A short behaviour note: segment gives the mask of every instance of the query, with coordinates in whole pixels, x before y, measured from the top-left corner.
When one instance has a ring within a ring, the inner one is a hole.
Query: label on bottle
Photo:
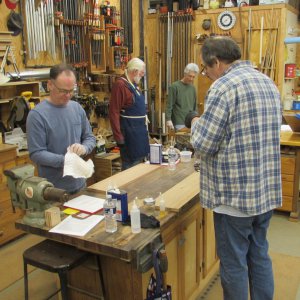
[[[116,212],[116,207],[105,207],[104,210],[104,214],[114,214],[115,216]]]

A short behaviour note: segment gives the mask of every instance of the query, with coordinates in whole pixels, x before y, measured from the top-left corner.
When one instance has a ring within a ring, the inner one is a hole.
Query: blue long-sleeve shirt
[[[192,125],[192,136],[191,141],[196,151],[200,153],[201,158],[200,169],[200,201],[203,207],[213,209],[222,205],[230,206],[241,212],[251,215],[261,214],[280,206],[282,202],[281,187],[280,142],[281,113],[280,96],[278,89],[270,78],[254,69],[249,62],[239,62],[233,63],[224,74],[212,84],[207,94],[204,114]]]
[[[85,179],[81,178],[76,179],[70,176],[63,177],[64,157],[69,146],[75,143],[84,145],[87,154],[91,152],[95,146],[96,141],[91,129],[89,122],[83,109],[77,102],[69,101],[67,105],[61,106],[56,106],[47,100],[44,100],[33,109],[29,113],[26,126],[27,130],[28,148],[31,160],[37,165],[39,176],[45,178],[56,186],[55,187],[64,189],[69,192],[74,192],[85,186]]]

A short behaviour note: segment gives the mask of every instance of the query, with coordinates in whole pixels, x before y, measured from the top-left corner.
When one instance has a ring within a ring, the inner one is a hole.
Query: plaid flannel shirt
[[[228,205],[244,213],[251,215],[261,214],[282,205],[281,181],[280,144],[281,112],[280,95],[277,88],[271,79],[253,68],[248,61],[239,61],[232,64],[222,76],[212,84],[206,96],[205,111],[198,121],[193,123],[191,142],[195,149],[200,155],[200,201],[203,207],[212,209],[220,205]]]

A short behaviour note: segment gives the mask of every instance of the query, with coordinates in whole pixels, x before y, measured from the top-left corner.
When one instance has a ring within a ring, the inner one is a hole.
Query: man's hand
[[[85,146],[82,145],[78,143],[76,143],[71,145],[70,145],[67,150],[72,153],[74,153],[78,155],[79,156],[81,156],[86,154],[86,150]]]
[[[199,113],[195,111],[191,111],[186,115],[185,120],[185,125],[187,128],[191,128],[192,120],[195,118],[199,118]]]
[[[168,120],[166,123],[167,127],[171,130],[174,130],[174,126],[171,120]]]

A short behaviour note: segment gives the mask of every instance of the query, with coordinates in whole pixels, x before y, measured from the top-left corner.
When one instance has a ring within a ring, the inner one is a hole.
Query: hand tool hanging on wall
[[[162,89],[163,93],[167,92],[169,84],[175,80],[179,80],[183,73],[184,67],[192,60],[192,54],[190,42],[192,32],[191,27],[193,19],[191,11],[181,11],[165,14],[160,14],[159,16],[157,29],[159,33],[157,43],[157,54],[160,59],[161,56],[162,64],[162,73],[161,71]],[[176,62],[172,67],[172,61],[173,55]],[[158,71],[159,69],[159,58],[158,60]]]
[[[252,10],[250,7],[248,15],[248,40],[247,51],[245,59],[250,59],[251,45],[252,26]]]
[[[122,0],[120,1],[121,19],[121,25],[124,29],[124,45],[128,47],[128,53],[132,53],[133,51],[132,31],[132,0]]]
[[[262,57],[263,41],[264,22],[264,18],[262,15],[261,19],[260,28],[260,42],[259,46],[260,44],[259,51],[259,66],[261,69]]]
[[[14,79],[20,79],[20,74],[16,61],[15,57],[10,45],[9,44],[6,48],[6,50],[3,58],[1,64],[0,70],[0,74],[4,74],[6,64],[8,64],[8,56],[10,55],[15,72],[17,74],[17,78]]]
[[[144,12],[144,8],[143,4],[144,0],[139,0],[139,27],[140,37],[139,44],[140,42],[139,53],[140,51],[139,55],[141,59],[144,59],[144,13],[141,12]]]
[[[148,72],[149,68],[148,63],[148,51],[146,46],[145,48],[145,57],[144,61],[145,63],[145,67],[144,84],[144,90],[145,104],[147,112],[149,111],[148,102]]]
[[[51,54],[52,58],[56,60],[55,38],[54,25],[54,21],[53,0],[43,1],[39,1],[37,8],[34,0],[28,0],[21,3],[23,9],[25,5],[24,15],[26,22],[27,42],[26,44],[28,55],[30,59],[36,59],[39,52],[46,51]]]

